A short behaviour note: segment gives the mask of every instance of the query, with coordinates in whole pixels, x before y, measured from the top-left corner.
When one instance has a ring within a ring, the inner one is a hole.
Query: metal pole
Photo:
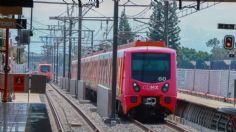
[[[114,21],[113,38],[113,52],[112,69],[112,109],[111,118],[112,120],[116,120],[116,86],[117,82],[116,78],[117,72],[116,74],[117,62],[117,53],[118,37],[118,10],[119,12],[118,7],[119,0],[114,0]]]
[[[30,68],[30,42],[28,45],[28,71]],[[33,16],[33,8],[31,8],[31,13],[30,26],[30,32],[32,32],[32,26],[33,22],[32,24]]]
[[[93,45],[94,37],[94,31],[91,31],[92,35],[91,36],[91,45],[92,55],[93,53],[93,47],[94,43]]]
[[[81,71],[81,46],[82,32],[82,8],[83,7],[79,6],[79,13],[78,11],[79,15],[78,30],[78,51],[77,66],[77,80],[81,80],[81,75],[80,77]]]
[[[5,80],[3,81],[5,81],[4,85],[4,89],[3,98],[2,102],[7,102],[8,98],[8,74],[10,70],[10,66],[9,68],[8,63],[9,56],[8,58],[9,44],[9,30],[7,27],[6,32],[6,50],[5,54],[6,52],[5,57],[5,65],[4,69],[5,75]]]
[[[236,80],[234,80],[234,108],[235,106],[236,101],[235,103],[236,100]]]
[[[194,91],[195,81],[195,75],[196,69],[196,65],[194,65],[194,76],[193,83],[193,87],[192,91]]]
[[[179,0],[179,10],[183,9],[182,8],[182,0]]]
[[[65,71],[66,63],[65,65],[66,53],[66,21],[64,21],[64,30],[63,35],[64,33],[63,47],[63,79],[65,76]]]
[[[17,35],[18,37],[17,46],[20,46],[20,41],[21,37],[20,39],[21,30],[19,29],[17,29]],[[20,62],[20,50],[22,49],[17,48],[17,64],[21,63]],[[18,19],[21,19],[21,15],[18,15]]]
[[[208,82],[208,87],[207,94],[211,93],[210,92],[210,68],[211,62],[209,65],[208,71],[209,69]]]
[[[228,72],[228,82],[227,93],[227,97],[229,97],[229,91],[230,83],[229,85],[230,81],[230,74],[231,64],[231,60],[230,60]]]
[[[72,20],[69,20],[69,31],[70,29],[69,34],[69,57],[68,70],[68,79],[71,79],[71,55],[72,41],[71,39],[72,35],[72,23],[73,25]]]
[[[56,62],[56,56],[55,58],[56,54],[56,43],[54,41],[53,46],[53,81],[55,82],[56,79],[55,76]]]
[[[59,48],[58,50],[59,46],[58,39],[57,40],[57,49],[56,47],[57,51],[56,64],[56,83],[58,83],[58,62],[59,50],[58,52]]]
[[[169,47],[168,38],[168,18],[169,14],[168,16],[169,12],[168,14],[169,6],[169,2],[168,1],[164,1],[165,5],[165,39],[164,37],[167,47]]]

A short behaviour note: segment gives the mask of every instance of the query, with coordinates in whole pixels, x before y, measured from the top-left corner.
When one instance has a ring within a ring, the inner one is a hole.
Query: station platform
[[[216,109],[216,110],[221,112],[230,114],[235,115],[236,115],[236,106],[232,103],[224,102],[211,99],[207,98],[199,97],[201,96],[190,95],[186,93],[184,93],[178,92],[177,95],[177,99],[180,100],[194,104],[201,105],[199,106],[204,106],[210,108]]]
[[[3,132],[42,132],[42,130],[45,132],[52,132],[48,116],[47,112],[46,105],[42,103],[0,103],[0,131]]]
[[[234,104],[220,101],[215,100],[201,97],[187,94],[179,92],[177,93],[177,97],[180,101],[181,100],[192,103],[205,106],[215,109],[221,108],[224,107],[234,107]]]
[[[52,129],[46,104],[45,103],[45,95],[43,94],[29,93],[29,94],[25,92],[26,93],[15,93],[11,95],[12,97],[11,102],[7,102],[7,103],[0,102],[0,132],[42,132],[42,130],[45,132],[52,132]]]
[[[13,100],[12,101],[12,102],[17,103],[25,103],[29,101],[29,103],[42,103],[42,98],[43,94],[39,94],[31,93],[30,94],[26,93],[17,93],[13,94],[15,95]]]

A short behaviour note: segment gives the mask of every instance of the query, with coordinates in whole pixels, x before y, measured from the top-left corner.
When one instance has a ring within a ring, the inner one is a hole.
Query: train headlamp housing
[[[169,83],[165,83],[162,88],[162,90],[161,88],[162,92],[166,93],[167,91],[168,93],[169,87]]]
[[[135,92],[140,92],[140,90],[141,90],[139,85],[135,82],[133,84],[133,88]]]

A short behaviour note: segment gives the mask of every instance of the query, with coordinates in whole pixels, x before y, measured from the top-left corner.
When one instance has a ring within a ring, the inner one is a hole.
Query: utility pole
[[[91,50],[93,55],[93,51],[94,45],[93,43],[94,39],[94,31],[91,31]]]
[[[169,11],[168,13],[169,7],[169,1],[164,1],[165,5],[165,20],[164,25],[165,23],[165,30],[164,35],[166,36],[164,36],[167,48],[169,46],[168,43],[168,21]]]
[[[66,20],[64,20],[64,30],[63,35],[64,33],[63,44],[63,78],[65,78],[65,71],[66,63],[65,65],[66,55]]]
[[[69,20],[69,57],[68,70],[68,79],[71,79],[71,53],[72,41],[71,36],[72,38],[72,24],[73,24],[72,20]]]
[[[17,29],[17,35],[18,39],[17,42],[17,46],[20,46],[20,39],[21,29]],[[20,50],[22,49],[17,48],[17,64],[20,64]],[[18,15],[18,19],[21,19],[21,15]]]
[[[82,6],[79,6],[79,13],[78,11],[79,15],[79,16],[78,20],[79,18],[78,26],[78,51],[77,66],[77,80],[81,80],[81,75],[80,77],[81,69],[81,44],[82,46],[81,41],[82,37],[81,39],[82,35]]]
[[[55,82],[56,79],[54,78],[56,77],[55,74],[56,64],[55,66],[56,62],[55,58],[56,52],[56,42],[53,42],[53,50],[52,48],[53,52],[53,81]]]
[[[56,39],[56,44],[57,48],[56,46],[57,53],[56,60],[56,83],[58,83],[58,57],[59,53],[58,49],[59,45],[58,39]]]
[[[117,53],[118,37],[118,10],[119,12],[118,8],[119,0],[114,0],[114,20],[113,37],[113,52],[112,69],[112,110],[110,119],[107,121],[111,124],[114,125],[119,122],[116,117],[116,83],[117,85],[116,77],[117,73],[116,75],[117,61]]]
[[[28,70],[30,70],[30,42],[28,45]],[[31,8],[31,16],[30,21],[31,19],[30,24],[30,33],[32,33],[32,26],[33,22],[32,24],[33,20],[32,22],[33,18],[33,8]]]

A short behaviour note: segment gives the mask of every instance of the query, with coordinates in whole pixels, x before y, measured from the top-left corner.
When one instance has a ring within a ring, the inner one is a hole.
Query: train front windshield
[[[41,72],[45,73],[50,72],[50,66],[41,66],[40,69]]]
[[[139,81],[149,83],[153,83],[162,82],[170,79],[170,67],[171,69],[170,62],[170,54],[166,54],[150,53],[133,53],[132,56],[132,78]]]

